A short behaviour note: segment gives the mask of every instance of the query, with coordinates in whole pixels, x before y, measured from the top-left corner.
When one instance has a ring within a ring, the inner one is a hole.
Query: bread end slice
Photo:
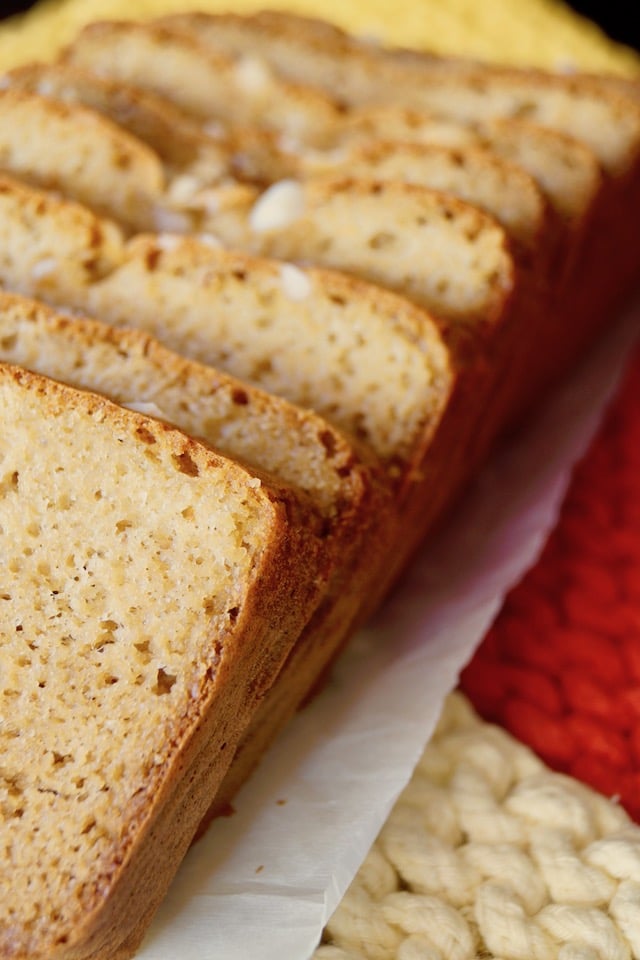
[[[269,487],[246,470],[167,425],[19,368],[0,364],[0,546],[3,574],[0,608],[0,697],[2,701],[0,784],[0,833],[11,877],[0,915],[0,953],[12,957],[83,958],[124,956],[119,945],[150,919],[185,851],[255,707],[316,604],[323,585],[322,538],[311,508]]]

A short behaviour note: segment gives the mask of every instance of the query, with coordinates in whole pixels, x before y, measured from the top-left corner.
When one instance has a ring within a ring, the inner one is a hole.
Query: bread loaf
[[[259,699],[270,684],[318,598],[324,578],[319,524],[311,509],[165,424],[18,368],[0,364],[0,518],[3,582],[1,614],[3,642],[0,692],[3,702],[1,796],[3,848],[11,871],[0,902],[0,948],[4,956],[57,957],[123,956],[133,951],[181,859]]]
[[[376,46],[318,20],[268,11],[246,17],[191,14],[153,22],[96,24],[81,32],[59,63],[21,67],[0,81],[0,286],[47,300],[68,317],[5,292],[0,295],[0,463],[0,525],[9,573],[8,665],[0,692],[22,704],[24,724],[0,729],[7,738],[0,801],[18,869],[15,888],[1,904],[0,937],[27,955],[112,960],[129,956],[201,818],[221,810],[357,627],[378,605],[419,545],[444,517],[500,437],[589,344],[640,269],[640,109],[636,85],[587,76],[561,77]],[[47,720],[66,707],[105,748],[80,755],[86,741]],[[42,921],[28,913],[27,883],[36,863],[47,876]],[[83,691],[97,691],[99,710],[76,698],[78,682],[57,699],[57,678],[70,676],[70,654]],[[59,671],[43,671],[57,633],[46,619],[62,598]],[[105,736],[129,722],[136,715],[116,759]],[[26,645],[17,624],[40,630],[47,644]],[[16,773],[29,726],[29,778]],[[73,850],[72,873],[55,865],[61,848]],[[209,553],[213,521],[224,530]],[[107,570],[95,592],[91,575]]]

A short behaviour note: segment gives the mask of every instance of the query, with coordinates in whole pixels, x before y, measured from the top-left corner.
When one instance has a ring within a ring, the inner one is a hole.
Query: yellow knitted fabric
[[[574,65],[593,70],[603,70],[625,74],[640,73],[640,58],[631,50],[610,41],[593,24],[579,17],[557,0],[392,0],[299,0],[280,0],[271,6],[324,17],[354,31],[382,38],[395,43],[469,55],[489,57],[507,62],[545,66]],[[42,0],[29,14],[14,18],[0,27],[0,70],[29,59],[50,57],[84,24],[92,20],[108,18],[140,18],[193,8],[211,11],[231,10],[245,12],[270,6],[268,0],[163,0]]]

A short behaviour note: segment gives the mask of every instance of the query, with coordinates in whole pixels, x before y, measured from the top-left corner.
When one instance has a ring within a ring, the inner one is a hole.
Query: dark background
[[[588,0],[576,0],[570,4],[574,9],[598,23],[607,34],[614,39],[634,47],[640,51],[640,26],[637,22],[640,18],[640,5],[637,0],[605,2],[588,2]],[[29,8],[33,3],[16,0],[0,0],[0,16],[6,16]],[[269,1],[265,0],[264,7],[270,6]],[[196,1],[193,6],[198,6]]]

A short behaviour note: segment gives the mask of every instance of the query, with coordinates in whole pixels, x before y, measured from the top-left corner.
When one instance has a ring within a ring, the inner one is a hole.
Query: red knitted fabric
[[[461,687],[483,718],[503,725],[555,769],[566,772],[610,796],[616,796],[634,819],[640,822],[640,349],[636,351],[622,386],[585,458],[577,465],[558,523],[536,565],[508,595],[502,611],[461,678]]]

